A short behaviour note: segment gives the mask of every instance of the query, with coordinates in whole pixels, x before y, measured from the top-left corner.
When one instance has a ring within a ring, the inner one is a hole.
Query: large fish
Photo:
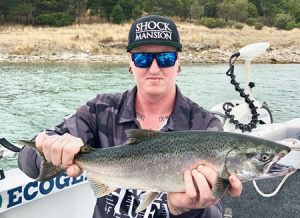
[[[138,211],[145,209],[150,202],[161,192],[185,192],[185,187],[183,176],[185,170],[196,168],[199,164],[212,163],[218,171],[219,175],[216,184],[212,184],[212,193],[217,198],[223,195],[229,185],[228,179],[229,175],[234,174],[243,182],[280,176],[284,175],[294,170],[293,168],[277,164],[275,163],[289,152],[290,148],[281,144],[243,134],[225,132],[205,131],[188,131],[160,132],[148,130],[132,130],[126,130],[128,139],[127,143],[123,145],[101,149],[96,149],[86,145],[82,146],[80,152],[74,157],[74,163],[87,172],[89,181],[97,197],[105,196],[116,188],[137,189],[149,191],[144,200],[139,206]],[[62,166],[54,166],[50,163],[46,161],[42,153],[36,149],[35,143],[22,140],[20,142],[32,147],[43,157],[40,173],[37,180],[47,180],[55,176],[63,170],[66,169]]]

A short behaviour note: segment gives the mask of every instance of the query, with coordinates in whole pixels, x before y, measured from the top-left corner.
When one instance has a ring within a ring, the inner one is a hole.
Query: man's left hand
[[[215,184],[218,176],[218,173],[212,168],[204,165],[200,165],[195,169],[191,170],[186,170],[184,174],[184,179],[186,188],[186,192],[182,193],[168,193],[168,205],[170,212],[174,215],[178,215],[184,213],[193,209],[199,209],[207,207],[218,203],[219,199],[214,198],[211,190],[212,184]],[[236,176],[233,175],[229,177],[230,185],[227,194],[233,197],[236,197],[240,195],[242,191],[242,185],[240,181]]]

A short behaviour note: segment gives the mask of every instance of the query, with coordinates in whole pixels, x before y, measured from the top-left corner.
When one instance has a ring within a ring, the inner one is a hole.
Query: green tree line
[[[183,20],[191,20],[209,27],[220,27],[232,24],[237,22],[255,26],[258,29],[264,25],[270,26],[274,26],[280,29],[291,29],[296,27],[300,28],[300,0],[163,0],[165,1],[157,0],[0,0],[0,24],[18,23],[28,25],[36,25],[61,26],[70,25],[76,22],[80,22],[80,17],[84,14],[88,14],[91,16],[100,16],[104,18],[109,22],[118,23],[122,23],[139,17],[144,13],[178,17]]]

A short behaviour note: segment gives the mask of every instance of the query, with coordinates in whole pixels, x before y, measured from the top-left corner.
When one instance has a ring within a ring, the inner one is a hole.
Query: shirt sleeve
[[[40,165],[41,161],[41,157],[36,153],[36,151],[28,146],[24,146],[19,153],[18,160],[18,166],[28,177],[33,178],[37,178],[39,174]]]
[[[63,122],[52,130],[47,130],[46,133],[50,135],[56,134],[61,135],[67,133],[69,133],[74,136],[82,139],[84,143],[93,146],[96,142],[95,132],[96,128],[95,113],[95,103],[98,99],[96,98],[87,103],[87,104],[81,107],[73,114],[65,118]],[[37,178],[39,174],[40,165],[41,161],[41,157],[37,153],[35,150],[25,145],[21,150],[18,157],[18,167],[28,176],[32,178]]]

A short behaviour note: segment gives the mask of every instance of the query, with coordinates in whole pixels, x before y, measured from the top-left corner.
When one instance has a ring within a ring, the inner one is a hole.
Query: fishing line
[[[295,170],[285,175],[284,177],[274,192],[267,194],[262,192],[258,187],[255,180],[254,182],[253,180],[253,184],[256,190],[261,196],[266,197],[271,197],[276,195],[282,186],[285,182],[288,177],[297,171],[298,170]],[[296,139],[290,138],[292,139],[285,139],[281,141],[278,142],[288,146],[293,150],[299,150],[300,146],[300,141],[299,141]]]
[[[287,178],[291,175],[296,172],[296,171],[297,170],[293,171],[285,175],[281,182],[280,182],[278,186],[275,190],[274,192],[270,193],[267,194],[262,192],[257,185],[255,180],[251,182],[254,184],[253,185],[258,193],[262,196],[265,197],[272,197],[276,195],[278,193],[282,186],[285,182]]]

